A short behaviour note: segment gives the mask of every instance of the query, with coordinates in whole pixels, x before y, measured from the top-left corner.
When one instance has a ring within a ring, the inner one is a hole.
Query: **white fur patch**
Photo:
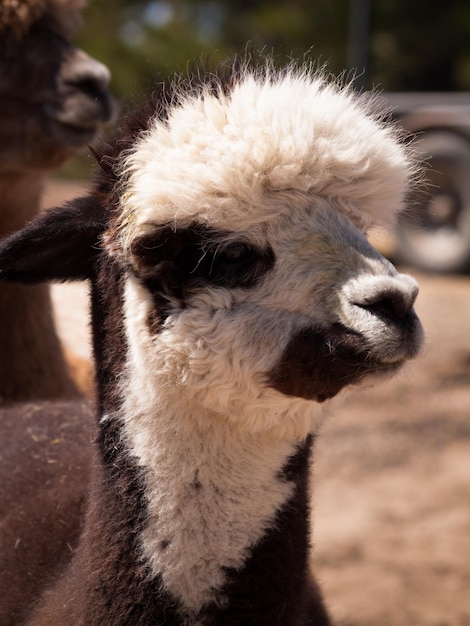
[[[123,387],[125,402],[121,416],[127,443],[146,476],[149,523],[141,538],[143,554],[155,575],[161,575],[166,589],[175,595],[189,611],[197,612],[202,606],[212,601],[224,603],[218,592],[225,581],[223,567],[241,568],[254,545],[274,522],[275,514],[293,494],[293,486],[277,475],[295,450],[296,441],[265,434],[250,434],[184,395],[185,346],[181,345],[182,366],[167,378],[169,364],[164,360],[175,355],[165,354],[165,347],[158,338],[149,334],[147,322],[151,301],[144,289],[130,279],[126,291],[126,329],[130,346],[128,373],[130,382]],[[177,342],[172,351],[179,351]]]
[[[294,450],[292,443],[279,441],[273,446],[265,437],[231,436],[223,431],[214,437],[214,431],[204,432],[176,427],[163,431],[159,416],[154,416],[159,423],[147,433],[159,438],[160,443],[151,447],[137,446],[133,450],[146,470],[149,504],[149,523],[142,537],[142,548],[154,572],[161,575],[166,589],[178,597],[189,610],[197,611],[209,601],[224,602],[219,590],[226,580],[223,568],[241,568],[256,543],[275,522],[275,516],[293,493],[292,484],[278,479],[277,474]]]

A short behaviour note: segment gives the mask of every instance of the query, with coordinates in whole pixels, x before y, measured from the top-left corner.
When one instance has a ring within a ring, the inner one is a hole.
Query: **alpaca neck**
[[[45,624],[52,613],[58,623],[117,626],[130,623],[182,626],[208,624],[273,626],[282,614],[283,626],[329,625],[329,621],[308,572],[309,548],[309,488],[312,436],[290,440],[261,433],[251,434],[229,426],[219,416],[199,408],[168,382],[145,388],[132,375],[126,388],[123,375],[129,354],[122,313],[124,298],[124,279],[117,264],[107,264],[92,287],[93,338],[96,364],[98,410],[100,418],[88,511],[78,550],[65,576],[60,581],[32,624]]]
[[[160,576],[166,589],[179,599],[185,608],[195,613],[208,603],[224,601],[218,594],[227,582],[225,572],[229,569],[240,570],[249,556],[252,548],[273,525],[277,514],[293,496],[296,484],[282,476],[282,471],[296,450],[295,442],[273,440],[264,434],[253,435],[241,433],[218,422],[220,418],[214,414],[195,415],[194,411],[185,413],[174,402],[152,414],[134,413],[124,430],[132,452],[145,477],[147,498],[150,503],[148,523],[142,534],[142,550],[155,576]]]
[[[21,228],[34,217],[39,212],[41,196],[43,186],[44,174],[39,171],[13,171],[0,172],[0,238],[1,238]]]
[[[101,462],[95,466],[94,488],[82,540],[75,563],[81,573],[74,580],[74,567],[68,573],[75,589],[73,606],[90,607],[82,622],[95,626],[107,615],[109,625],[129,623],[117,616],[133,615],[135,622],[169,625],[198,624],[273,624],[282,610],[286,610],[285,626],[307,624],[300,617],[308,612],[310,581],[308,574],[309,532],[308,480],[311,440],[300,443],[272,441],[262,436],[219,432],[215,429],[186,428],[184,416],[157,412],[152,415],[135,416],[139,432],[136,440],[126,424],[126,416],[104,417],[101,427]],[[111,620],[106,612],[109,605],[115,607],[116,621]],[[75,583],[86,579],[86,589]],[[58,590],[57,598],[63,597],[63,588]]]
[[[55,331],[49,289],[46,285],[28,286],[10,283],[0,283],[0,402],[78,395],[77,389],[68,374],[60,343]],[[42,186],[42,176],[38,174],[11,174],[0,176],[0,238],[22,227],[38,213]]]
[[[38,610],[34,626],[48,624],[49,615],[54,615],[55,623],[120,626],[130,623],[155,624],[166,626],[250,625],[273,626],[282,614],[283,626],[329,625],[321,598],[309,573],[309,483],[312,436],[289,440],[260,433],[251,435],[225,423],[219,416],[199,408],[170,384],[155,385],[146,390],[134,378],[124,382],[128,349],[122,313],[125,283],[117,265],[107,265],[99,278],[100,291],[92,282],[92,309],[97,382],[97,402],[100,419],[87,517],[78,549],[66,573]]]

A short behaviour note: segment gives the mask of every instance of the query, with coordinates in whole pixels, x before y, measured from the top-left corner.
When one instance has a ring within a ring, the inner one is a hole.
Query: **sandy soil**
[[[470,626],[470,278],[424,276],[413,272],[422,286],[417,306],[428,340],[423,354],[392,381],[352,392],[347,397],[333,401],[328,409],[331,413],[317,443],[314,472],[314,568],[323,588],[327,603],[338,626]],[[88,359],[89,343],[86,321],[86,288],[82,285],[54,286],[53,294],[61,336],[71,351]],[[55,204],[81,190],[77,186],[55,185],[46,192],[45,206]]]

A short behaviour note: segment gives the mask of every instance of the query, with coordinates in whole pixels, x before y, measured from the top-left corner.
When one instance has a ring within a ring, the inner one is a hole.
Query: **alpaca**
[[[402,206],[406,192],[417,172],[413,158],[395,130],[374,113],[372,101],[304,66],[275,71],[268,62],[253,67],[248,62],[224,78],[212,75],[162,88],[142,111],[129,117],[98,158],[101,166],[88,195],[49,212],[0,244],[0,278],[23,282],[89,279],[97,391],[96,423],[92,427],[81,402],[11,405],[0,421],[9,434],[9,459],[4,459],[2,473],[12,472],[19,452],[24,482],[32,471],[48,484],[49,499],[40,497],[42,525],[36,529],[40,485],[0,484],[10,525],[4,532],[2,554],[9,554],[2,585],[9,595],[2,625],[14,611],[27,626],[82,625],[327,626],[330,622],[319,588],[310,572],[310,502],[309,481],[313,443],[322,419],[322,404],[352,384],[393,373],[419,352],[423,332],[413,307],[418,288],[413,278],[401,274],[368,243],[365,231],[374,224],[387,222]],[[71,527],[68,538],[53,535],[60,516]],[[56,540],[54,568],[48,560],[51,540]],[[68,509],[87,509],[82,522]],[[81,445],[94,428],[94,446]],[[77,439],[77,421],[86,433]],[[20,556],[23,542],[31,547]]]
[[[37,214],[40,208],[41,191],[46,172],[54,169],[95,139],[98,128],[113,115],[113,104],[108,91],[110,76],[107,68],[72,45],[69,38],[79,21],[82,0],[0,0],[0,236],[4,236],[22,227]],[[0,403],[22,399],[49,398],[79,393],[67,372],[59,341],[54,328],[49,291],[45,285],[30,287],[4,284],[0,292]]]

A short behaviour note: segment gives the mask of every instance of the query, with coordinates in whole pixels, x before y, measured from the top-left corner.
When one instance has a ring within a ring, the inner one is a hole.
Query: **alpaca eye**
[[[220,259],[227,262],[232,263],[239,262],[245,260],[250,256],[251,252],[250,247],[246,244],[242,242],[234,242],[227,245],[219,254]]]

